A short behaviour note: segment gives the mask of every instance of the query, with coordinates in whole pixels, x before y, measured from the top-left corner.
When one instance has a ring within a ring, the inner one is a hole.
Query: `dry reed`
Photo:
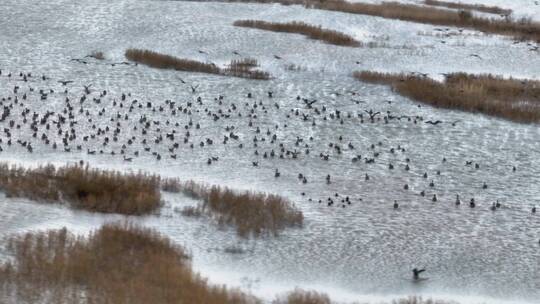
[[[364,71],[354,73],[354,77],[362,81],[373,83],[391,85],[393,89],[402,95],[418,101],[438,107],[481,113],[523,123],[540,122],[540,81],[523,80],[490,75],[472,75],[461,73],[447,74],[445,82],[439,82],[429,78],[404,74],[390,74]]]
[[[441,1],[435,0],[424,0],[423,4],[433,6],[437,6],[461,10],[468,10],[481,12],[486,13],[494,14],[498,14],[506,16],[512,13],[512,9],[504,9],[497,6],[488,6],[481,4],[471,4]]]
[[[252,70],[253,66],[237,65],[238,61],[232,61],[228,68],[222,69],[212,63],[205,63],[193,60],[179,58],[148,50],[134,49],[129,49],[125,51],[125,56],[128,60],[143,64],[152,67],[162,69],[171,69],[181,71],[196,72],[227,76],[231,76],[250,79],[263,80],[270,79],[270,75],[264,71]]]
[[[332,303],[328,295],[314,291],[306,291],[298,288],[288,293],[284,296],[280,296],[275,299],[271,304],[330,304]]]
[[[13,259],[0,265],[0,299],[17,303],[46,303],[65,304],[69,303],[160,304],[187,303],[222,304],[257,304],[263,301],[239,290],[211,284],[192,270],[189,256],[184,249],[176,245],[152,229],[140,227],[129,223],[113,223],[105,225],[86,236],[77,236],[69,232],[66,228],[41,232],[30,232],[12,237],[8,241],[6,246]],[[325,293],[296,289],[283,296],[279,296],[271,303],[276,304],[328,304],[333,303]],[[392,304],[450,304],[455,302],[446,302],[413,296],[393,301]],[[240,254],[245,251],[236,246],[225,248],[227,253]]]
[[[160,304],[175,303],[235,304],[261,303],[260,301],[238,290],[209,284],[191,269],[189,258],[185,251],[151,229],[143,228],[128,224],[107,224],[86,237],[78,237],[71,234],[65,229],[42,232],[32,232],[13,238],[9,241],[9,247],[14,256],[13,262],[0,265],[0,293],[18,303],[94,303],[137,304],[156,303]]]
[[[242,237],[272,235],[277,235],[279,232],[288,227],[301,227],[303,223],[303,214],[289,201],[281,196],[263,193],[249,192],[251,191],[240,192],[224,187],[212,186],[196,183],[192,181],[182,182],[176,179],[171,179],[166,182],[169,189],[174,189],[191,197],[202,200],[202,203],[197,207],[192,207],[181,210],[188,215],[196,216],[202,214],[206,214],[212,217],[221,225],[229,225],[235,227],[238,235]]]
[[[49,202],[66,202],[73,208],[96,212],[125,214],[130,215],[138,215],[151,213],[160,207],[159,177],[140,173],[134,174],[126,174],[115,171],[108,171],[96,169],[92,169],[87,166],[69,165],[58,167],[51,165],[42,166],[35,168],[26,168],[19,166],[11,166],[5,163],[0,163],[0,188],[5,191],[7,196],[16,197],[24,197],[34,200]]]
[[[540,23],[534,22],[529,18],[514,19],[508,16],[504,18],[489,18],[473,16],[469,10],[459,10],[455,11],[420,5],[392,2],[372,3],[350,2],[343,0],[328,0],[324,1],[312,0],[225,0],[222,2],[263,3],[278,3],[284,5],[301,5],[309,9],[316,9],[366,15],[434,25],[445,26],[452,26],[466,28],[476,30],[487,33],[505,35],[510,36],[518,40],[532,40],[540,43]]]
[[[355,47],[360,46],[360,43],[352,37],[346,34],[333,30],[325,29],[320,26],[316,26],[301,22],[294,21],[286,23],[268,22],[257,20],[238,20],[233,23],[235,26],[259,29],[277,32],[296,33],[304,35],[311,39],[323,41],[327,43],[342,46],[350,46]]]
[[[264,80],[270,79],[269,73],[263,71],[257,70],[252,70],[260,65],[257,60],[250,58],[246,58],[239,60],[233,60],[229,63],[228,68],[222,70],[222,74],[227,75],[244,78]]]

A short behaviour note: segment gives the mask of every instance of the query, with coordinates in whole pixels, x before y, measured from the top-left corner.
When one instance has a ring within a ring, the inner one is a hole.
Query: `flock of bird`
[[[12,73],[0,70],[1,81],[8,84],[0,94],[0,125],[3,130],[0,137],[0,153],[11,146],[19,146],[29,153],[48,150],[120,157],[128,163],[141,156],[152,157],[157,161],[167,158],[173,160],[182,158],[184,154],[203,155],[200,160],[209,166],[219,164],[221,155],[206,155],[200,152],[215,145],[225,145],[228,150],[241,150],[251,156],[251,167],[277,163],[281,160],[292,160],[314,158],[331,163],[334,158],[350,157],[351,164],[384,164],[389,171],[410,171],[413,165],[403,145],[392,146],[377,140],[367,147],[359,147],[353,137],[336,136],[335,140],[324,143],[300,130],[296,133],[287,125],[294,121],[302,123],[305,129],[316,129],[320,125],[340,126],[346,123],[361,124],[424,124],[436,128],[442,126],[455,127],[460,121],[429,120],[420,115],[398,115],[388,111],[360,108],[354,111],[346,111],[318,100],[299,96],[291,98],[292,107],[287,107],[275,101],[275,92],[269,91],[260,96],[248,91],[241,93],[243,97],[230,100],[224,95],[203,98],[198,92],[199,86],[190,84],[188,90],[191,94],[187,101],[144,101],[134,98],[129,91],[113,96],[107,90],[97,89],[92,84],[78,85],[72,80],[55,80],[43,75],[38,76],[25,72]],[[324,199],[307,199],[329,207],[338,206],[344,209],[355,201],[347,195],[336,193]],[[441,171],[431,172],[426,171],[417,178],[425,180],[426,188],[418,193],[419,197],[436,202],[440,200],[436,192],[427,194],[425,190],[435,188],[433,176],[440,176]],[[335,92],[338,97],[344,97],[354,104],[361,106],[357,91]],[[328,184],[335,182],[329,173],[312,179]],[[312,182],[310,177],[299,171],[297,178],[299,183],[306,184]],[[469,160],[464,160],[463,165],[480,171],[480,164]],[[402,160],[397,163],[380,158],[384,154],[398,157]],[[487,207],[495,212],[502,204],[495,200]],[[478,207],[473,196],[465,200],[470,208]],[[278,167],[272,169],[275,178],[284,178]],[[260,122],[262,117],[272,117],[273,125]],[[462,204],[461,196],[456,193],[454,203],[457,207]],[[399,186],[404,191],[412,191],[407,183]],[[396,209],[400,208],[399,201],[389,205]],[[509,166],[509,172],[516,172],[516,166]],[[43,106],[51,103],[62,105],[54,107]],[[371,178],[366,172],[364,179],[368,182]],[[536,206],[531,206],[530,212],[536,213]],[[479,188],[486,189],[490,186],[484,183]],[[207,129],[217,130],[209,136]],[[181,85],[188,85],[183,79]],[[443,156],[441,163],[447,162]]]

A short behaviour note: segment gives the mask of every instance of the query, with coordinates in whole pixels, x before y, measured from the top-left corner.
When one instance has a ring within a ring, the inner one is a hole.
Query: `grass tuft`
[[[330,299],[326,294],[315,291],[306,291],[298,288],[288,293],[284,296],[278,296],[271,304],[330,304],[332,303]]]
[[[100,51],[94,51],[89,55],[88,55],[89,57],[99,60],[104,60],[105,58],[104,53]]]
[[[355,47],[360,46],[360,43],[352,37],[346,34],[334,30],[324,29],[320,26],[316,26],[301,22],[294,21],[286,23],[268,22],[257,20],[238,20],[233,23],[235,26],[259,29],[277,32],[296,33],[304,35],[311,39],[324,41],[329,44],[344,46],[350,46]]]
[[[429,78],[405,74],[393,74],[364,71],[354,73],[354,77],[362,81],[379,84],[389,85],[400,94],[409,98],[438,107],[474,112],[503,118],[522,123],[540,123],[540,81],[523,80],[491,75],[473,75],[462,73],[447,74],[445,82],[439,82]]]
[[[148,214],[158,209],[160,205],[159,177],[140,173],[134,174],[126,174],[115,171],[108,171],[96,169],[92,169],[87,166],[73,165],[68,165],[61,167],[56,167],[52,165],[41,166],[36,168],[26,168],[19,166],[11,166],[6,163],[0,163],[0,187],[9,197],[24,197],[34,200],[49,202],[66,202],[73,208],[96,212],[109,213],[116,213],[128,215],[137,215]]]

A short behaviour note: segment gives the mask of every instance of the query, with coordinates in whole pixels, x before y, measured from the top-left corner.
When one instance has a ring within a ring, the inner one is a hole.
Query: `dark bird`
[[[60,83],[64,86],[65,86],[70,83],[73,83],[73,81],[65,81],[61,80],[57,82]]]

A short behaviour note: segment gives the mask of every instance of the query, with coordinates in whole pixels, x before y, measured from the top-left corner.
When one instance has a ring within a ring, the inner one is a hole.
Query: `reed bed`
[[[172,243],[169,239],[151,229],[124,222],[106,224],[86,236],[76,236],[65,229],[31,232],[11,237],[7,242],[6,248],[11,256],[10,260],[0,264],[0,300],[16,303],[53,303],[57,304],[84,303],[142,304],[151,303],[161,304],[186,303],[223,304],[260,304],[261,300],[244,292],[221,285],[211,285],[192,269],[188,253],[181,247]],[[276,297],[272,304],[333,304],[328,295],[319,292],[296,289],[282,296]],[[413,296],[397,300],[391,304],[458,304]],[[241,254],[244,250],[232,246],[227,252],[231,254]]]
[[[232,60],[226,69],[222,69],[222,74],[243,78],[255,79],[262,80],[266,80],[270,79],[270,74],[266,72],[258,70],[253,70],[260,65],[257,60],[250,58],[246,58],[239,60]]]
[[[332,303],[330,299],[326,294],[315,291],[308,291],[297,288],[283,296],[278,296],[271,304],[330,304]]]
[[[181,71],[196,72],[226,76],[230,76],[251,79],[262,80],[266,80],[270,79],[270,75],[266,72],[255,70],[254,71],[252,66],[241,65],[242,60],[238,66],[239,61],[233,61],[229,64],[229,68],[222,69],[212,63],[205,63],[193,60],[180,58],[148,50],[136,49],[129,49],[125,51],[125,56],[128,60],[143,64],[152,67],[162,69],[171,69]],[[245,61],[249,61],[252,59],[245,59]]]
[[[311,25],[303,22],[296,21],[285,23],[269,22],[258,20],[237,20],[232,24],[235,26],[260,29],[269,31],[301,34],[310,38],[310,39],[323,41],[329,44],[341,46],[348,46],[355,47],[360,46],[360,42],[348,35],[334,30],[325,29],[320,26]]]
[[[65,202],[75,209],[81,209],[94,212],[111,213],[116,213],[128,215],[137,215],[148,214],[160,208],[160,177],[141,173],[131,174],[95,169],[80,165],[68,165],[61,167],[50,165],[41,166],[36,168],[27,168],[20,166],[11,166],[6,163],[0,163],[0,189],[5,191],[6,195],[12,197],[24,197],[34,200],[49,202]]]
[[[476,30],[486,33],[504,35],[512,37],[517,40],[529,40],[540,42],[540,23],[534,22],[530,19],[526,18],[515,19],[508,16],[505,18],[488,18],[475,16],[468,10],[452,10],[444,9],[422,5],[406,4],[395,2],[370,3],[350,2],[343,0],[329,0],[325,1],[311,0],[225,0],[222,2],[259,3],[278,3],[284,5],[301,5],[308,9],[316,9],[366,15],[412,22],[442,26],[452,26]]]
[[[149,229],[125,223],[121,224],[116,223],[103,226],[86,237],[76,236],[70,233],[65,229],[42,232],[32,232],[11,238],[8,248],[13,255],[12,262],[0,264],[0,293],[17,303],[95,303],[136,304],[159,303],[251,304],[261,302],[257,299],[238,290],[209,284],[206,280],[192,270],[189,258],[184,249],[171,243],[170,240]]]
[[[400,94],[409,98],[438,107],[461,110],[470,112],[481,113],[523,123],[540,123],[540,81],[523,80],[491,75],[473,75],[462,73],[448,74],[442,83],[429,78],[405,74],[393,74],[365,71],[354,73],[354,77],[364,82],[389,85]]]
[[[205,214],[213,218],[221,225],[229,225],[235,227],[238,235],[242,237],[248,237],[252,236],[257,237],[268,235],[278,235],[278,233],[288,227],[301,227],[303,223],[303,214],[289,201],[281,196],[269,194],[246,191],[243,192],[235,191],[226,187],[212,186],[196,183],[192,181],[184,182],[177,180],[169,180],[167,183],[169,189],[175,189],[193,198],[202,200],[202,203],[196,207],[191,207],[181,210],[189,216],[196,216]],[[174,188],[171,184],[175,184]]]
[[[481,4],[471,4],[456,2],[452,2],[433,0],[424,0],[423,4],[432,6],[436,6],[449,8],[453,9],[464,10],[476,11],[484,13],[504,15],[505,16],[510,15],[513,11],[510,9],[504,9],[500,7],[496,6],[488,6]]]

